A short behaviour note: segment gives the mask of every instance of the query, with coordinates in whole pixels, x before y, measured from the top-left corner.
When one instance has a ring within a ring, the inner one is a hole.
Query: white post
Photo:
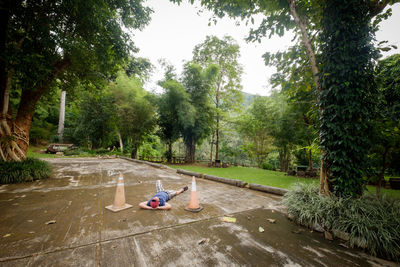
[[[66,95],[66,91],[62,91],[61,93],[60,102],[60,110],[59,119],[58,132],[59,140],[62,144],[63,140],[63,135],[65,116],[65,105]]]

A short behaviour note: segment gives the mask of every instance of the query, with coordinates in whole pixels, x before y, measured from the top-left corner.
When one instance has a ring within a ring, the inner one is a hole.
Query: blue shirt
[[[147,206],[150,206],[150,202],[154,197],[158,197],[159,199],[159,206],[165,206],[165,204],[170,198],[169,199],[169,194],[167,192],[163,191],[156,193],[147,203]]]

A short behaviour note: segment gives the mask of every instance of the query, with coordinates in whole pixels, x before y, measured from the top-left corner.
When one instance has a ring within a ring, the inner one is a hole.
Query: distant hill
[[[246,108],[250,105],[254,98],[255,98],[259,95],[249,94],[251,93],[242,92],[244,100],[243,104],[244,108]]]

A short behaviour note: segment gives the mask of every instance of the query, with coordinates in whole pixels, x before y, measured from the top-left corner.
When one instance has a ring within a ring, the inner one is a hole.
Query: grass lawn
[[[27,157],[36,158],[59,158],[64,156],[61,156],[54,154],[41,153],[40,150],[46,149],[46,147],[43,147],[29,146],[27,153]]]
[[[284,175],[286,173],[275,171],[271,171],[257,168],[253,168],[237,166],[238,167],[233,166],[228,168],[211,168],[199,166],[191,165],[167,165],[170,167],[176,169],[183,169],[191,171],[200,173],[213,175],[221,177],[236,179],[244,181],[248,183],[252,183],[272,186],[287,189],[289,189],[291,185],[297,182],[312,183],[318,184],[320,180],[316,179],[304,178]]]
[[[304,178],[292,176],[286,176],[284,172],[272,171],[262,169],[245,167],[240,166],[236,167],[233,166],[228,168],[212,168],[200,166],[192,165],[167,165],[170,167],[176,169],[184,169],[190,171],[222,177],[236,179],[244,181],[248,183],[252,183],[271,186],[280,188],[289,189],[294,184],[298,182],[311,184],[309,183],[319,184],[319,179]],[[381,189],[381,193],[393,198],[400,199],[400,190]],[[376,190],[375,186],[367,186],[367,192],[375,195]]]

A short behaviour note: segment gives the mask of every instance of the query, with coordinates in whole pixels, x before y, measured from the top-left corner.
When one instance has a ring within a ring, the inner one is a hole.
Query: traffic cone
[[[120,173],[118,180],[117,187],[115,195],[115,197],[113,205],[106,206],[105,208],[110,210],[114,212],[117,212],[122,210],[127,209],[132,207],[132,205],[125,203],[125,198],[124,181],[122,173]]]
[[[190,201],[189,206],[184,209],[191,212],[198,212],[202,210],[204,208],[199,205],[197,194],[196,183],[195,177],[193,175],[192,180],[191,193],[190,197]]]

